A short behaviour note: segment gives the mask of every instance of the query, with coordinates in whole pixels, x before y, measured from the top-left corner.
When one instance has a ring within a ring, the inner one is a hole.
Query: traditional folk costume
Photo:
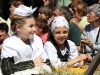
[[[77,57],[78,55],[78,51],[75,44],[71,41],[69,40],[65,41],[68,42],[68,43],[65,48],[66,49],[62,50],[58,48],[56,48],[56,47],[51,41],[47,41],[44,45],[44,47],[48,55],[52,65],[55,66],[63,66],[66,62],[71,60]],[[77,65],[76,63],[75,66]],[[69,49],[68,50],[68,48],[69,48]]]
[[[16,33],[13,34],[13,35],[5,40],[2,47],[1,58],[1,68],[3,75],[24,75],[39,74],[44,73],[44,71],[46,71],[51,72],[51,68],[47,65],[45,64],[42,66],[38,66],[36,67],[33,61],[35,58],[40,56],[44,59],[44,63],[45,61],[48,57],[43,47],[42,41],[41,38],[40,38],[36,35],[34,33],[33,39],[29,39],[30,45],[25,44],[20,38],[19,39]],[[33,9],[26,6],[22,5],[19,6],[19,7],[15,9],[14,13],[22,16],[27,16],[32,14],[34,10],[31,10]],[[28,11],[27,10],[30,10],[30,12]],[[25,12],[26,9],[27,12]]]
[[[47,53],[51,63],[53,66],[63,66],[66,62],[71,60],[77,57],[78,55],[78,51],[75,44],[71,41],[69,40],[67,40],[63,43],[65,44],[65,48],[62,50],[59,48],[54,38],[53,39],[52,31],[57,27],[63,27],[64,26],[69,29],[69,27],[68,23],[64,17],[60,16],[56,18],[56,16],[51,24],[51,34],[52,38],[51,36],[50,38],[44,45],[44,47]],[[75,64],[73,65],[75,66],[79,64],[77,63]],[[59,37],[60,39],[60,36]]]
[[[3,44],[3,48],[1,54],[2,64],[1,68],[6,70],[4,71],[3,72],[4,75],[8,74],[6,75],[12,74],[18,71],[27,70],[25,69],[31,69],[35,67],[34,63],[33,62],[34,59],[39,56],[43,57],[45,60],[48,58],[46,53],[45,52],[43,48],[42,42],[40,38],[38,36],[34,35],[34,38],[30,40],[30,45],[26,45],[23,41],[16,36],[16,34],[13,34],[11,37],[6,39]],[[33,74],[38,73],[40,72],[35,71],[35,73],[34,72],[34,71],[32,72]],[[31,72],[29,70],[27,71]]]

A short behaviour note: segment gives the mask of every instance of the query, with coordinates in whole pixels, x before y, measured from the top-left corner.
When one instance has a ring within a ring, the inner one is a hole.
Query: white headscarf
[[[28,16],[32,14],[32,13],[36,11],[37,7],[36,6],[33,10],[32,7],[33,6],[28,7],[24,5],[19,5],[18,8],[17,7],[14,11],[14,14],[17,14],[21,16]]]
[[[51,33],[55,28],[56,27],[60,27],[64,26],[68,28],[69,30],[69,25],[67,20],[62,16],[57,16],[59,17],[55,17],[52,22],[51,25]]]

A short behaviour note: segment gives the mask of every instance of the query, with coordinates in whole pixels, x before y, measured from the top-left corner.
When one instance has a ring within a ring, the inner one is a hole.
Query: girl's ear
[[[20,25],[16,25],[16,29],[19,30],[21,29],[21,26]]]

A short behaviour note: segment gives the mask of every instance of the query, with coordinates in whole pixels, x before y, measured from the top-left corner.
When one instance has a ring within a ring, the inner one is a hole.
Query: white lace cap
[[[60,27],[64,26],[68,28],[69,30],[69,25],[67,20],[62,16],[57,16],[59,17],[55,17],[51,24],[51,33],[55,28],[56,27]]]
[[[32,14],[34,13],[32,12],[35,12],[37,8],[36,6],[33,10],[32,7],[33,6],[28,7],[24,5],[19,5],[18,8],[17,7],[14,11],[14,14],[17,14],[21,16],[28,16]]]

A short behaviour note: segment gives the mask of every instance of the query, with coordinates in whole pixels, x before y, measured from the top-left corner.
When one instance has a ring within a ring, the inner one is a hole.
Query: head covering
[[[36,11],[37,7],[36,6],[33,10],[32,7],[33,6],[28,7],[24,5],[19,5],[18,8],[15,8],[14,13],[15,14],[17,14],[21,16],[28,16],[32,14],[32,13]]]
[[[51,33],[55,28],[56,27],[60,27],[64,26],[68,28],[69,30],[69,25],[67,20],[62,16],[57,16],[59,17],[55,17],[52,22],[51,25]]]

